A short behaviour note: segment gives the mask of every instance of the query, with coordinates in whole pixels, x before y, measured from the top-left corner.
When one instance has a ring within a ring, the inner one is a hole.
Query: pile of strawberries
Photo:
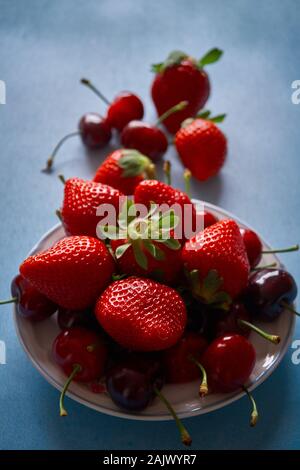
[[[254,318],[273,320],[288,307],[290,311],[297,292],[295,281],[286,271],[271,267],[257,268],[263,253],[261,241],[253,231],[240,228],[233,219],[218,220],[210,211],[198,212],[187,193],[155,179],[155,161],[162,156],[167,146],[167,138],[160,128],[142,122],[143,107],[138,97],[130,93],[123,93],[109,104],[106,118],[90,114],[81,119],[79,131],[85,144],[99,148],[107,143],[114,128],[121,133],[122,148],[111,153],[99,167],[92,181],[75,178],[64,180],[64,197],[59,214],[67,236],[46,251],[29,257],[20,265],[20,274],[13,280],[11,301],[16,302],[19,314],[35,322],[44,320],[54,313],[61,330],[53,345],[53,358],[62,368],[68,377],[60,398],[60,414],[66,415],[63,399],[71,380],[88,383],[95,392],[107,392],[118,406],[129,411],[140,411],[150,404],[155,397],[163,402],[175,418],[184,443],[189,446],[191,438],[162,391],[164,383],[180,383],[199,381],[199,400],[208,393],[244,390],[253,403],[251,425],[255,424],[258,415],[255,403],[246,386],[255,365],[256,353],[248,338],[250,329],[277,345],[280,338],[263,331],[252,323]],[[209,79],[203,67],[217,60],[222,53],[215,48],[198,62],[180,51],[173,52],[165,62],[154,66],[156,75],[152,85],[152,95],[160,120],[171,133],[176,133],[174,143],[185,166],[190,170],[185,173],[187,180],[191,173],[200,180],[213,176],[222,166],[226,153],[226,139],[213,121],[220,121],[222,117],[209,120],[210,112],[199,112],[209,96]],[[191,237],[175,236],[177,224],[185,225],[185,207],[190,207],[190,216],[193,227],[201,219],[202,228]],[[114,207],[117,217],[116,227],[105,224],[103,207]],[[141,204],[148,211],[143,217],[129,215]],[[170,210],[156,211],[162,205],[182,208],[181,216]],[[53,155],[46,166],[49,172],[53,163]],[[165,165],[169,184],[169,167]],[[88,81],[84,80],[85,84],[96,90]]]

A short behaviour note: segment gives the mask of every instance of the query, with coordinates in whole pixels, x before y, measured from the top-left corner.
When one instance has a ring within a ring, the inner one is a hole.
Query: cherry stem
[[[191,446],[192,440],[187,430],[177,415],[170,403],[157,387],[154,387],[154,391],[157,396],[164,404],[174,419],[176,423],[178,429],[181,436],[182,443],[187,446]]]
[[[58,177],[61,182],[65,185],[66,181],[65,177],[63,176],[65,175],[59,174]]]
[[[79,81],[93,91],[108,107],[109,105],[110,107],[111,103],[89,80],[85,78],[83,78]]]
[[[171,180],[171,165],[170,161],[164,161],[163,169],[166,182],[167,185],[171,186],[172,181]]]
[[[146,166],[145,171],[146,175],[148,179],[156,179],[156,168],[154,164],[152,163],[150,163]]]
[[[3,305],[12,303],[16,303],[18,300],[18,298],[17,297],[13,297],[13,298],[6,300],[4,300],[0,301],[0,305]]]
[[[189,198],[191,198],[191,185],[190,183],[191,179],[191,175],[192,177],[190,170],[186,169],[185,169],[183,174],[185,186],[185,191]]]
[[[285,253],[297,251],[299,250],[299,245],[297,244],[290,247],[281,249],[265,250],[261,252],[264,254],[281,253]]]
[[[276,335],[269,334],[251,323],[247,321],[240,319],[237,320],[239,326],[248,328],[261,336],[265,339],[273,343],[274,344],[279,344],[281,339],[280,336]]]
[[[74,378],[77,373],[81,371],[82,367],[78,364],[74,364],[73,367],[73,371],[72,371],[64,385],[63,389],[60,396],[59,404],[60,412],[60,416],[67,416],[67,412],[65,408],[64,407],[64,398],[70,384]]]
[[[68,134],[63,137],[58,143],[54,149],[51,155],[47,161],[46,163],[46,167],[41,170],[43,172],[49,173],[52,169],[54,159],[58,151],[65,141],[72,137],[76,136],[81,135],[81,132],[79,131],[75,131],[73,132]]]
[[[281,306],[282,306],[289,311],[296,315],[300,317],[300,313],[295,310],[289,303],[283,300],[280,302]]]
[[[277,263],[275,262],[272,263],[267,265],[255,267],[250,270],[253,271],[258,271],[264,269],[275,268],[277,265]]]
[[[160,116],[156,122],[156,126],[160,124],[171,115],[175,113],[184,109],[188,104],[188,102],[186,101],[181,101],[174,106],[169,109]]]
[[[207,376],[206,371],[202,364],[197,361],[194,356],[191,355],[189,359],[199,368],[202,374],[202,380],[199,389],[199,396],[202,398],[208,394],[208,389]]]
[[[63,222],[62,214],[60,210],[58,208],[55,212],[56,216],[59,218],[60,222]]]
[[[242,386],[243,391],[245,392],[249,399],[251,403],[252,407],[251,417],[250,422],[250,426],[253,427],[255,426],[258,420],[259,415],[258,414],[256,403],[252,395],[249,391],[245,386]]]

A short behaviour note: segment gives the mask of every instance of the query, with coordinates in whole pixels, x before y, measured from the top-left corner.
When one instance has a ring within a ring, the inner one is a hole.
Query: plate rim
[[[122,410],[115,410],[89,401],[83,398],[70,389],[66,394],[68,397],[81,404],[104,414],[120,418],[141,421],[168,421],[173,418],[168,414],[147,415],[127,412]],[[255,382],[249,384],[248,388],[251,392],[268,379],[277,368],[283,359],[292,341],[294,334],[296,322],[295,316],[291,314],[291,320],[288,334],[283,345],[281,342],[281,348],[277,358],[270,368],[265,371],[257,378]],[[23,338],[20,326],[18,320],[18,316],[15,305],[13,305],[13,312],[14,324],[17,336],[22,347],[29,359],[38,372],[45,378],[48,383],[55,387],[58,391],[62,391],[62,386],[48,373],[32,355]],[[178,416],[182,419],[194,417],[214,411],[229,405],[234,402],[240,399],[245,395],[243,391],[238,391],[231,394],[222,394],[224,398],[215,403],[203,408],[199,408],[194,411],[177,411]],[[250,229],[254,230],[250,225],[237,216],[219,206],[194,198],[193,197],[192,202],[204,204],[205,208],[211,209],[217,212],[221,211],[224,216],[231,218]],[[43,234],[30,251],[27,256],[36,252],[43,241],[61,228],[62,224],[58,223],[49,230]],[[271,245],[255,229],[255,231],[267,247],[271,249]],[[274,256],[283,268],[284,267],[276,255]]]

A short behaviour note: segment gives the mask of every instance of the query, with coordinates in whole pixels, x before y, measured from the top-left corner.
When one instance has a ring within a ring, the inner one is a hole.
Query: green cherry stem
[[[281,253],[285,253],[297,251],[299,250],[299,244],[297,244],[290,247],[281,249],[263,250],[262,253],[265,254]]]
[[[63,222],[62,214],[60,210],[58,208],[55,212],[56,215],[60,221],[61,222]]]
[[[255,332],[265,339],[273,343],[274,344],[279,344],[281,339],[280,340],[280,336],[276,335],[269,334],[251,323],[241,319],[238,319],[237,321],[239,325],[239,326],[248,328],[249,329]]]
[[[206,371],[202,364],[197,361],[194,356],[191,355],[189,358],[200,370],[202,374],[202,380],[199,389],[199,396],[202,398],[208,394],[208,389],[207,376]]]
[[[171,165],[170,161],[164,161],[163,169],[165,178],[165,181],[167,185],[171,186],[172,183],[171,178]]]
[[[243,391],[244,391],[249,399],[252,406],[252,409],[250,422],[250,426],[253,427],[255,426],[258,420],[258,416],[259,417],[256,403],[252,395],[249,391],[245,386],[242,386]]]
[[[64,398],[70,384],[78,372],[80,372],[82,368],[79,364],[74,364],[73,369],[67,380],[64,385],[63,389],[60,396],[59,404],[60,412],[60,416],[67,416],[67,412],[65,408],[64,407]]]
[[[156,122],[156,126],[160,124],[172,114],[182,110],[188,105],[188,102],[186,101],[182,101],[177,104],[169,109],[160,116]]]
[[[191,198],[191,185],[190,183],[192,174],[191,174],[190,170],[186,169],[185,169],[183,174],[185,186],[185,191],[189,198]]]
[[[107,106],[111,106],[111,102],[97,89],[91,81],[85,78],[83,78],[80,80],[81,84],[82,84],[86,86],[96,94]]]
[[[296,315],[300,317],[300,313],[295,310],[289,303],[283,300],[280,302],[281,306],[282,306],[289,311]]]
[[[157,396],[166,407],[174,419],[181,437],[182,443],[187,446],[191,446],[192,440],[187,430],[177,415],[170,403],[157,387],[154,387],[154,391]]]
[[[4,305],[12,303],[16,303],[18,300],[18,298],[17,297],[13,297],[13,298],[5,300],[0,301],[0,305]]]
[[[264,269],[274,268],[278,265],[276,264],[278,263],[275,262],[262,266],[255,267],[250,270],[252,271],[258,271]]]
[[[63,176],[65,175],[59,174],[58,177],[61,182],[65,185],[66,181],[65,177]]]
[[[58,143],[54,149],[52,153],[46,163],[46,167],[41,170],[43,172],[49,173],[52,169],[53,164],[54,160],[55,157],[60,148],[66,140],[75,136],[81,135],[81,132],[79,131],[75,131],[64,136]]]

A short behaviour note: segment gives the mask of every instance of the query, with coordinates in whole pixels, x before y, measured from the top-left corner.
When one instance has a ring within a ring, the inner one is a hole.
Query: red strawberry
[[[190,170],[193,176],[199,180],[204,181],[218,173],[225,161],[227,150],[227,139],[220,129],[216,126],[214,122],[206,119],[197,118],[197,119],[185,122],[180,130],[176,133],[175,140],[176,147],[184,166]],[[225,117],[222,115],[215,118],[221,121]]]
[[[96,300],[109,283],[114,269],[114,262],[109,252],[103,242],[94,238],[85,236],[71,236],[63,239],[57,243],[51,248],[41,253],[29,257],[20,265],[20,272],[24,278],[28,280],[33,286],[47,297],[62,307],[77,310],[83,309],[93,305]]]
[[[170,108],[183,100],[188,102],[188,106],[181,111],[168,117],[164,120],[164,124],[170,133],[174,133],[179,129],[182,121],[187,118],[195,116],[199,109],[203,107],[209,97],[210,89],[210,85],[208,77],[203,67],[218,60],[223,52],[217,49],[211,49],[201,60],[197,61],[181,51],[173,51],[168,57],[165,62],[153,65],[153,70],[156,74],[155,78],[152,84],[152,98],[156,107],[159,117]]]
[[[123,280],[116,281],[109,286],[100,297],[95,308],[96,317],[103,328],[116,342],[129,349],[143,351],[153,351],[167,349],[176,343],[183,333],[187,321],[185,304],[179,294],[172,288],[146,278],[131,277]]]
[[[190,275],[192,283],[192,288],[195,295],[208,304],[219,304],[225,306],[243,290],[247,285],[249,270],[249,264],[243,241],[238,226],[234,220],[222,220],[200,232],[195,236],[186,242],[182,252],[183,261],[186,268]]]
[[[193,332],[189,332],[181,338],[178,343],[164,353],[164,363],[167,381],[171,383],[180,383],[189,382],[197,379],[201,376],[201,372],[195,363],[191,361],[191,356],[192,356],[199,361],[208,344],[207,340],[202,336]]]
[[[68,235],[86,235],[96,237],[96,229],[97,225],[101,219],[96,213],[98,207],[102,204],[110,204],[115,208],[118,215],[119,207],[120,197],[124,195],[119,191],[105,184],[84,180],[77,178],[72,178],[67,180],[65,184],[63,205],[61,211],[61,216],[65,230]]]
[[[154,202],[159,205],[165,204],[169,206],[176,204],[181,210],[181,214],[175,212],[178,216],[184,216],[184,209],[191,211],[191,228],[195,228],[196,216],[196,210],[189,197],[185,192],[175,189],[171,186],[159,181],[153,180],[145,180],[136,187],[134,194],[134,200],[136,204],[142,204],[148,207]],[[182,228],[185,229],[185,218],[182,217]]]
[[[154,177],[155,171],[154,166],[150,159],[136,150],[129,150],[122,149],[112,152],[99,167],[95,174],[94,181],[107,184],[123,192],[124,194],[129,195],[133,194],[137,185],[147,177]]]

